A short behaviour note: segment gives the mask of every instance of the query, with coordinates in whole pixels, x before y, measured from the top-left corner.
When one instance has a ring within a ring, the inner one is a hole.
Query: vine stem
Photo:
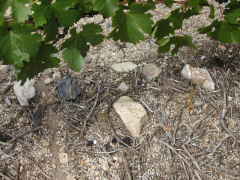
[[[224,18],[221,6],[220,5],[219,0],[218,2],[219,10],[221,14],[222,20],[224,20]]]

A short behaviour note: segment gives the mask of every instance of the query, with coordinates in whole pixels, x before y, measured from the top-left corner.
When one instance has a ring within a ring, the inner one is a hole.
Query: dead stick
[[[184,150],[192,161],[193,161],[193,163],[200,173],[202,174],[202,171],[199,165],[193,156],[190,154],[185,145],[182,145],[182,146]]]
[[[26,135],[27,134],[28,134],[37,130],[39,130],[43,128],[40,126],[26,131],[25,132],[18,135],[14,137],[10,140],[9,139],[8,143],[13,143],[11,142],[15,141],[20,138]]]
[[[125,158],[125,154],[123,151],[122,154],[125,170],[128,177],[128,180],[132,180],[131,173],[129,169],[128,163],[126,157]]]
[[[221,81],[221,85],[223,89],[223,94],[224,92],[223,97],[224,95],[223,104],[223,109],[221,113],[220,111],[220,119],[219,117],[220,123],[221,125],[224,130],[236,141],[240,143],[240,141],[232,132],[226,125],[224,121],[225,115],[227,111],[227,103],[226,92],[225,88],[223,84],[223,81]]]

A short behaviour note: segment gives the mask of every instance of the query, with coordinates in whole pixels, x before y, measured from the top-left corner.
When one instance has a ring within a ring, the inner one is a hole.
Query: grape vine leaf
[[[159,41],[157,41],[158,46],[158,52],[160,53],[164,53],[169,52],[172,44],[174,45],[174,47],[171,53],[172,56],[176,54],[180,48],[184,46],[188,46],[194,49],[196,49],[196,47],[192,42],[192,38],[189,36],[186,35],[182,36],[175,36],[167,38],[164,38]]]
[[[222,21],[215,20],[212,24],[206,27],[203,27],[198,29],[199,33],[204,34],[205,34],[212,39],[220,41],[224,43],[226,43],[235,42],[240,43],[240,25],[238,24],[232,24],[226,21]]]
[[[112,16],[118,9],[119,8],[118,5],[118,0],[94,0],[93,3],[93,10],[100,12],[103,16],[105,18]]]
[[[43,44],[39,46],[39,51],[35,58],[31,58],[29,62],[23,62],[24,64],[25,65],[21,68],[19,74],[18,72],[17,80],[21,80],[21,85],[23,85],[27,79],[28,78],[30,79],[37,75],[38,75],[38,73],[42,72],[46,69],[49,68],[58,67],[60,60],[56,57],[54,57],[52,56],[58,52],[52,45],[48,44]]]
[[[162,39],[162,38],[171,34],[174,34],[174,29],[171,25],[170,27],[170,23],[169,20],[165,19],[162,19],[156,23],[154,27],[154,30],[156,27],[155,33],[154,31],[154,36],[157,40]]]
[[[78,17],[78,12],[75,10],[70,9],[73,8],[77,2],[76,0],[67,0],[69,1],[62,0],[58,0],[52,4],[51,1],[45,0],[41,0],[41,4],[34,4],[32,7],[33,12],[34,10],[33,17],[34,21],[36,25],[36,26],[40,26],[46,23],[48,19],[53,18],[58,19],[60,26],[65,26],[63,27],[70,26],[76,21]]]
[[[102,32],[102,28],[100,26],[93,23],[91,23],[84,26],[82,31],[78,33],[77,31],[76,33],[76,28],[74,28],[70,31],[71,37],[69,38],[62,44],[61,49],[65,49],[63,53],[63,58],[65,62],[68,62],[70,68],[79,72],[84,63],[84,59],[83,59],[86,55],[90,47],[88,44],[89,43],[94,46],[100,44],[103,40],[104,35],[100,34]]]
[[[50,17],[47,22],[45,26],[44,25],[44,29],[46,36],[45,40],[48,41],[54,40],[55,39],[57,34],[58,34],[58,25],[55,19],[56,18]]]
[[[3,59],[3,63],[6,64],[13,64],[16,69],[20,69],[23,65],[23,61],[29,61],[31,55],[31,57],[35,57],[39,49],[40,39],[41,41],[41,36],[38,34],[30,34],[33,30],[31,26],[32,25],[24,25],[24,27],[18,24],[13,24],[9,32],[9,27],[5,24],[2,26],[0,26],[0,59]]]
[[[153,28],[153,33],[152,33],[157,40],[161,40],[162,38],[167,36],[171,34],[174,35],[176,29],[177,29],[181,28],[183,21],[183,20],[188,18],[192,16],[192,15],[196,15],[199,13],[194,10],[190,9],[186,10],[188,11],[183,12],[182,13],[181,8],[179,8],[172,11],[172,12],[167,15],[165,19],[162,19],[157,22],[156,23]]]
[[[225,8],[227,9],[224,12],[224,19],[230,23],[235,24],[237,24],[239,22],[240,14],[240,1],[235,0],[231,0],[229,4],[227,4]]]
[[[128,12],[124,12],[122,7],[120,7],[113,17],[112,24],[114,28],[112,32],[110,33],[109,37],[114,39],[115,40],[120,40],[123,42],[130,42],[135,44],[140,41],[144,39],[144,35],[140,32],[140,29],[146,33],[149,34],[151,33],[153,21],[152,20],[152,15],[149,13],[144,13],[152,7],[141,4],[131,4]]]
[[[12,17],[14,21],[18,23],[23,22],[24,22],[28,19],[28,15],[32,15],[30,14],[32,13],[30,8],[26,6],[27,3],[31,3],[33,1],[31,0],[1,0],[0,3],[0,25],[4,24],[3,23],[4,15],[8,7],[11,7],[12,11]]]
[[[174,2],[174,0],[164,0],[165,5],[169,8],[171,8]]]

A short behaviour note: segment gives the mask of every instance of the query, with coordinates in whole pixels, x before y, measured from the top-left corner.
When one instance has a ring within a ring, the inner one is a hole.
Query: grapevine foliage
[[[100,44],[105,38],[109,38],[135,44],[146,38],[146,36],[155,38],[159,53],[166,53],[170,51],[172,55],[175,55],[181,47],[186,46],[196,49],[191,37],[180,30],[185,20],[196,15],[201,14],[201,10],[205,6],[209,8],[209,17],[213,22],[208,26],[199,28],[199,33],[205,34],[210,38],[225,43],[240,43],[240,4],[239,0],[232,0],[223,6],[221,10],[214,7],[211,0],[190,0],[182,1],[166,0],[162,1],[168,8],[172,8],[174,3],[179,3],[178,8],[173,8],[172,11],[163,18],[154,23],[151,12],[155,11],[155,5],[161,1],[147,0],[137,1],[135,0],[62,0],[0,0],[0,60],[5,64],[12,64],[18,72],[18,80],[22,80],[22,85],[28,78],[32,78],[47,68],[57,67],[60,61],[56,55],[60,50],[63,51],[63,60],[68,63],[70,68],[79,71],[84,63],[84,59],[90,47]],[[87,16],[92,16],[96,14],[100,14],[105,18],[112,17],[112,32],[105,36],[102,33],[102,27],[98,24],[90,23],[83,26],[80,31],[74,27],[74,23]],[[70,36],[63,42],[59,49],[54,48],[54,44],[69,32]],[[214,14],[223,11],[221,19],[214,17]],[[216,1],[221,3],[226,1]],[[63,29],[63,33],[59,30]]]

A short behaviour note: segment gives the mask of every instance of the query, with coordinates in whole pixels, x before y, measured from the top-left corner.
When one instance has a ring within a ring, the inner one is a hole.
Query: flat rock
[[[118,115],[120,116],[123,122],[127,128],[130,132],[133,137],[136,137],[140,135],[143,125],[147,120],[148,118],[147,113],[143,106],[139,103],[138,102],[134,102],[130,97],[126,96],[121,96],[113,105],[113,106]]]
[[[59,82],[57,88],[59,95],[62,99],[67,101],[75,99],[81,92],[79,88],[77,80],[76,80],[72,78],[66,78],[68,79],[63,79],[59,80]]]
[[[215,90],[215,84],[211,77],[209,73],[206,69],[198,68],[194,68],[192,67],[188,64],[186,64],[183,69],[182,72],[183,76],[187,79],[192,79],[193,82],[196,83],[206,89],[211,91]]]
[[[157,77],[158,77],[161,72],[161,69],[157,66],[156,65],[151,63],[152,64],[147,64],[143,66],[143,72],[142,70],[143,75],[144,75],[149,79],[151,80]]]
[[[131,62],[124,62],[122,63],[117,63],[112,65],[111,67],[114,71],[119,72],[128,72],[134,70],[137,66],[137,65]]]
[[[35,94],[35,88],[34,86],[35,82],[34,80],[30,80],[30,82],[27,78],[27,80],[22,87],[20,84],[21,82],[19,81],[14,83],[14,92],[21,106],[28,106],[29,104],[29,102],[28,101],[35,96],[36,92]]]

